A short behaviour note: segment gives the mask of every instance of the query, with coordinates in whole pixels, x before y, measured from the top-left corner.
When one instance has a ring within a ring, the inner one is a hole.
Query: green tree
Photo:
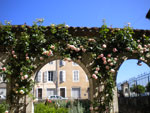
[[[146,91],[149,92],[150,92],[150,82],[148,82],[146,86]]]
[[[136,93],[139,94],[146,92],[145,91],[145,87],[141,85],[136,85],[134,84],[130,89],[131,91]]]

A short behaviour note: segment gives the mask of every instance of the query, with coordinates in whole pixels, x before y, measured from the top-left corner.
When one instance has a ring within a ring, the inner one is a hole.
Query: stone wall
[[[119,113],[150,113],[150,96],[144,96],[142,97],[132,97],[126,98],[120,97],[118,98],[119,108]]]

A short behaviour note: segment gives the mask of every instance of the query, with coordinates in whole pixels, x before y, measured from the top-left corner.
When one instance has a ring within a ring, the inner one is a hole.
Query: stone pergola
[[[33,63],[31,63],[35,66],[31,73],[29,73],[33,76],[30,78],[34,78],[36,72],[43,66],[47,63],[54,60],[60,59],[64,59],[66,56],[64,57],[60,51],[64,51],[64,54],[70,55],[68,58],[70,58],[81,66],[87,75],[89,79],[90,91],[90,99],[92,103],[91,106],[91,112],[101,112],[102,106],[103,108],[104,107],[106,113],[110,111],[107,111],[107,105],[105,106],[105,103],[103,103],[103,100],[107,99],[107,81],[105,85],[105,82],[107,79],[106,75],[110,77],[109,72],[105,73],[104,67],[108,65],[104,64],[102,66],[102,72],[100,72],[106,74],[103,76],[98,75],[98,79],[93,77],[93,70],[97,64],[98,61],[101,62],[101,59],[99,58],[92,60],[97,57],[97,54],[93,54],[93,51],[96,44],[100,43],[100,47],[102,47],[102,51],[107,52],[103,54],[105,55],[105,56],[109,54],[108,52],[113,49],[111,46],[116,46],[118,52],[114,52],[115,56],[113,57],[118,59],[117,62],[113,68],[113,69],[117,70],[110,75],[113,77],[114,84],[115,82],[114,87],[110,86],[108,86],[113,88],[112,90],[114,94],[113,97],[113,101],[112,101],[110,96],[111,104],[111,113],[118,113],[118,107],[117,90],[116,85],[117,71],[124,60],[131,59],[137,59],[146,63],[149,64],[150,62],[149,56],[144,59],[145,60],[141,59],[141,55],[146,56],[149,52],[149,50],[139,50],[132,52],[128,50],[123,50],[127,48],[122,49],[118,48],[122,46],[119,41],[117,43],[116,39],[112,44],[117,44],[115,45],[111,45],[111,38],[106,41],[109,46],[111,47],[106,50],[103,42],[98,41],[101,37],[101,32],[99,32],[103,29],[107,29],[107,36],[112,33],[117,32],[122,30],[123,29],[113,28],[101,28],[73,27],[66,27],[68,28],[56,26],[55,30],[59,31],[59,29],[61,29],[60,33],[62,33],[61,37],[63,37],[64,38],[60,38],[57,33],[51,33],[53,29],[51,28],[54,26],[43,27],[42,29],[46,29],[46,31],[42,31],[44,34],[43,39],[45,35],[46,37],[47,35],[46,39],[48,42],[48,36],[52,37],[51,43],[53,46],[53,43],[60,46],[60,49],[58,46],[58,51],[54,50],[52,55],[48,56],[43,59],[39,58],[40,57],[37,51],[37,54],[35,49],[33,52],[33,56],[32,57],[30,53],[28,57],[32,59]],[[32,105],[33,99],[28,96],[24,95],[23,96],[19,94],[14,97],[12,94],[14,88],[19,86],[13,84],[16,84],[17,80],[17,78],[16,80],[14,76],[7,76],[7,78],[11,81],[7,82],[7,101],[10,105],[10,113],[14,113],[13,112],[17,113],[19,109],[24,109],[20,112],[27,113],[31,113],[32,111]],[[13,44],[8,45],[2,42],[0,42],[0,60],[2,67],[8,64],[9,66],[9,62],[18,62],[23,61],[22,58],[24,54],[23,50],[21,50],[17,49],[13,47]],[[9,30],[12,33],[14,38],[19,39],[16,42],[21,39],[24,35],[23,33],[25,32],[27,37],[27,35],[33,37],[32,34],[35,31],[32,31],[30,26],[22,25],[24,26],[11,26],[9,29],[6,33],[2,29],[3,26],[0,26],[0,38],[5,36],[3,35],[6,35],[6,39],[7,39],[9,34]],[[145,41],[145,36],[150,37],[150,30],[133,30],[133,32],[132,36],[136,41],[140,40],[139,44],[140,43],[143,49],[144,48],[149,49],[150,47],[148,47],[149,39]],[[67,39],[66,36],[69,37],[75,37],[75,40],[81,37],[84,43],[84,40],[89,40],[88,45],[86,50],[85,52],[81,46],[79,47],[81,47],[78,53],[74,52],[74,50],[67,50],[70,49],[66,43],[72,44],[71,38]],[[15,44],[17,48],[18,47],[23,47],[25,46]],[[65,48],[68,47],[66,50],[67,51],[61,50],[61,48]],[[67,36],[63,31],[67,29]],[[13,60],[16,57],[13,55],[17,55],[16,59],[18,58],[18,60]],[[44,42],[46,47],[49,43]],[[20,69],[17,69],[13,71],[19,70],[18,71],[18,73],[20,73]],[[27,60],[28,56],[26,53],[25,57]],[[15,49],[16,49],[16,54],[13,53]],[[4,68],[1,68],[2,71],[5,71]],[[45,46],[41,45],[42,49]],[[16,100],[16,104],[13,100],[12,99]],[[10,36],[8,40],[11,40]],[[93,46],[93,48],[88,47],[91,46]],[[98,54],[102,52],[96,51],[98,52]],[[78,55],[75,58],[74,55]],[[109,58],[106,57],[107,61]],[[82,53],[79,52],[83,50]],[[65,60],[68,60],[67,57]],[[57,37],[55,40],[55,36]],[[94,39],[93,41],[90,39]],[[27,47],[31,47],[30,45]],[[102,104],[98,104],[98,103],[102,103]],[[18,110],[16,110],[17,108],[18,106]],[[41,30],[37,28],[34,30],[38,29]],[[95,51],[98,50],[97,48]],[[106,93],[106,95],[103,94]],[[31,40],[30,38],[28,37]]]

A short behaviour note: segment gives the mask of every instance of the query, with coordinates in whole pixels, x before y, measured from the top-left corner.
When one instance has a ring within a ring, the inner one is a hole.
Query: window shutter
[[[39,71],[37,75],[37,82],[41,82],[41,71]]]
[[[60,71],[60,82],[64,82],[66,79],[66,75],[65,71]]]
[[[44,74],[44,82],[47,82],[47,71],[45,71]]]
[[[80,88],[72,88],[72,98],[76,98],[74,99],[80,98],[80,94],[81,96],[80,92]]]
[[[3,82],[3,80],[1,76],[0,78],[0,82]]]
[[[56,82],[57,80],[57,75],[56,71],[53,71],[53,81]]]
[[[64,66],[65,65],[65,61],[61,60],[60,61],[60,66]]]
[[[64,72],[60,71],[60,82],[64,81],[63,80],[63,73]]]
[[[60,66],[62,66],[62,60],[60,60],[59,63]]]
[[[66,79],[66,72],[64,71],[61,72],[63,73],[62,75],[63,83]]]
[[[86,81],[89,81],[88,78],[87,74],[86,76],[85,74],[86,78]]]
[[[38,98],[38,89],[37,87],[35,94],[36,92],[35,97]]]
[[[36,75],[35,81],[38,82],[38,72]]]
[[[65,61],[62,60],[63,67],[65,65]]]

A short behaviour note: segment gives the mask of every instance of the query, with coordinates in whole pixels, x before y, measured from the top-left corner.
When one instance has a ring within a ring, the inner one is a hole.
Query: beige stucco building
[[[5,82],[3,76],[0,76],[0,95],[6,96],[6,80]]]
[[[4,75],[0,75],[0,95],[6,96],[6,80],[4,80]],[[0,62],[0,69],[2,65]]]
[[[66,98],[72,99],[76,98],[85,99],[89,98],[89,83],[88,78],[86,74],[82,68],[77,64],[73,62],[70,62],[61,60],[57,60],[49,63],[48,63],[39,70],[39,72],[37,72],[35,79],[36,83],[34,87],[34,96],[39,99],[46,99],[48,96],[53,95],[59,95],[63,97],[68,97]]]

